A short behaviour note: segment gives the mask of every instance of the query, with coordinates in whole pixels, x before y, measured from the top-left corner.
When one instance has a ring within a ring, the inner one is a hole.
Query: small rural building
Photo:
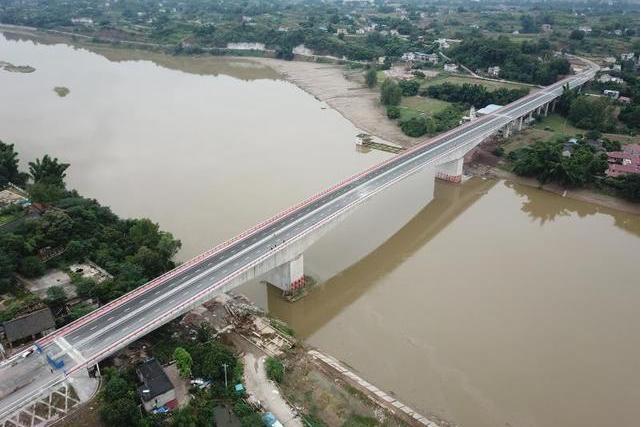
[[[142,384],[138,389],[138,393],[144,406],[146,411],[150,412],[157,408],[170,404],[176,400],[176,395],[174,387],[169,378],[160,364],[155,358],[151,358],[136,367],[136,373]]]
[[[444,65],[444,71],[449,72],[455,72],[458,70],[458,66],[457,64],[449,63]]]
[[[609,90],[607,89],[603,91],[603,94],[608,97],[614,99],[618,99],[620,94],[621,93],[617,90]]]
[[[490,66],[492,67],[488,67],[488,75],[489,75],[493,77],[499,77],[501,70],[500,66]]]
[[[489,104],[483,108],[478,110],[476,113],[479,115],[486,115],[491,114],[503,107],[501,105],[493,104]]]
[[[50,309],[47,307],[42,309],[26,314],[2,323],[3,328],[6,341],[11,345],[16,342],[28,338],[33,340],[54,330],[55,330],[55,321]]]
[[[640,170],[640,152],[639,145],[634,144],[623,145],[622,151],[609,152],[607,153],[608,161],[608,170],[606,171],[606,175],[612,177],[628,174],[639,174]]]

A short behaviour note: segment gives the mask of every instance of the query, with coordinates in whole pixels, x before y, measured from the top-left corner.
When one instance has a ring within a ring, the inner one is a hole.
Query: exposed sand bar
[[[252,58],[251,60],[269,66],[281,74],[288,80],[337,111],[354,124],[358,128],[389,143],[396,144],[406,147],[411,146],[422,140],[409,137],[403,134],[396,122],[388,119],[384,109],[379,101],[379,92],[365,87],[362,80],[362,71],[350,71],[339,65],[297,61],[285,61],[269,58]]]

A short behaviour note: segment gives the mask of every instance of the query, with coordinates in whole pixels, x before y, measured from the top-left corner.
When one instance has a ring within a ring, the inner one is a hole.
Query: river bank
[[[378,90],[367,88],[362,80],[362,70],[348,70],[343,66],[339,65],[300,61],[285,61],[269,58],[252,58],[251,60],[270,67],[280,73],[284,78],[337,111],[355,126],[360,129],[387,142],[406,147],[414,145],[422,140],[410,137],[404,134],[395,122],[387,118],[385,111],[379,100],[380,95]]]
[[[624,199],[613,195],[606,194],[598,189],[588,188],[569,189],[554,183],[541,184],[537,179],[528,177],[519,176],[511,172],[505,164],[505,160],[495,155],[494,150],[498,145],[496,140],[490,140],[481,144],[467,156],[464,171],[466,175],[497,179],[501,179],[545,191],[567,198],[592,204],[598,206],[616,210],[636,215],[640,214],[639,204]]]

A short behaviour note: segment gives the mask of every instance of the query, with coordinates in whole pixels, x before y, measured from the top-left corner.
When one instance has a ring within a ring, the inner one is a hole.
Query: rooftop
[[[2,323],[8,341],[12,342],[29,337],[50,329],[55,329],[55,322],[52,314],[49,308],[45,308]]]
[[[490,104],[485,107],[477,111],[477,114],[484,115],[492,114],[493,113],[503,107],[500,105],[494,104]]]
[[[147,402],[164,393],[174,388],[167,375],[158,361],[154,358],[151,358],[136,367],[136,371],[143,384],[138,388],[138,392],[143,401]]]

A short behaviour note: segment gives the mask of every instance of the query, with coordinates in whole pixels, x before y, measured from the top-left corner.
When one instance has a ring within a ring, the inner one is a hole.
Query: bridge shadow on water
[[[461,185],[437,182],[434,189],[434,198],[398,231],[367,255],[320,285],[302,299],[293,304],[283,300],[279,289],[267,286],[267,308],[271,314],[286,321],[295,327],[297,334],[303,338],[311,335],[367,291],[381,278],[393,271],[413,254],[436,236],[492,188],[499,181],[474,178]]]

